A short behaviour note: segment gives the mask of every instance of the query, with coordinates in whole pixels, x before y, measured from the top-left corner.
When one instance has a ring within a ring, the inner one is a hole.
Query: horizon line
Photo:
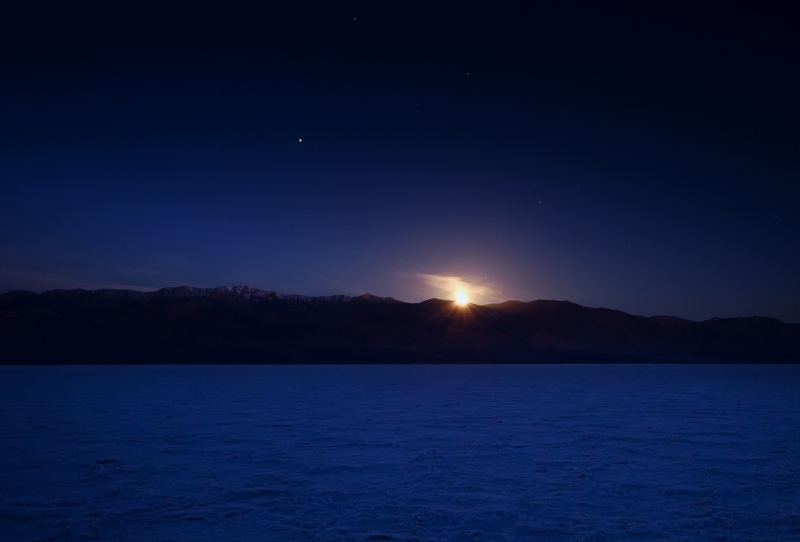
[[[19,288],[0,293],[0,298],[16,292],[33,294],[37,296],[52,292],[60,292],[80,291],[90,293],[95,293],[105,291],[129,291],[143,294],[183,288],[195,290],[205,290],[212,291],[220,289],[231,291],[238,288],[248,288],[254,290],[288,297],[313,299],[318,298],[329,298],[342,297],[353,299],[369,296],[381,299],[390,299],[396,302],[406,304],[418,304],[430,301],[444,301],[456,303],[456,300],[433,297],[416,302],[407,301],[388,296],[381,296],[367,292],[356,296],[346,294],[314,295],[288,293],[240,284],[241,285],[207,287],[182,285],[157,288],[146,287],[100,288],[93,289],[79,288],[56,288],[39,292]],[[595,310],[608,310],[645,318],[657,318],[662,317],[673,318],[690,322],[702,322],[720,319],[753,318],[763,318],[776,320],[788,325],[800,325],[800,323],[790,323],[775,317],[758,315],[725,317],[712,317],[702,320],[695,320],[688,318],[661,313],[650,316],[638,315],[607,307],[593,307],[579,304],[569,300],[545,299],[540,298],[527,301],[513,299],[480,305],[469,301],[468,305],[479,307],[486,307],[514,302],[525,304],[537,302],[546,302],[567,303]]]

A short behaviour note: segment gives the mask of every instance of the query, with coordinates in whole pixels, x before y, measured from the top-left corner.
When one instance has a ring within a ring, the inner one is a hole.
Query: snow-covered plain
[[[572,365],[484,366],[142,366],[0,367],[0,539],[25,541],[122,540],[354,540],[358,541],[563,540],[800,540],[800,366]]]

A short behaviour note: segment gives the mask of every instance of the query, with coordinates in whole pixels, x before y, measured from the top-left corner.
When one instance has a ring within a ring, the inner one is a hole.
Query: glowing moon
[[[456,303],[460,305],[465,305],[468,303],[468,299],[466,293],[462,291],[459,291],[455,293],[456,301]]]

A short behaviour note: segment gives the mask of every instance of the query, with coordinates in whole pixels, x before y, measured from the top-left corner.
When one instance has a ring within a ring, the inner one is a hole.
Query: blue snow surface
[[[714,540],[753,541],[800,540],[800,366],[582,365],[342,365],[338,366],[124,366],[0,367],[0,539],[7,541],[137,540],[324,541]]]

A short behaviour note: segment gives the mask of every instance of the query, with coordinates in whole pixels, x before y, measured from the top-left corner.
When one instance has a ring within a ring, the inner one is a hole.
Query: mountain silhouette
[[[642,317],[604,308],[589,308],[566,301],[507,301],[499,304],[461,306],[452,301],[431,299],[415,304],[367,294],[358,297],[289,295],[245,286],[210,288],[174,287],[146,293],[132,290],[53,290],[39,294],[19,290],[0,295],[0,362],[5,364],[122,363],[491,363],[701,362],[800,363],[800,326],[765,317],[719,318],[698,322],[667,316]]]

